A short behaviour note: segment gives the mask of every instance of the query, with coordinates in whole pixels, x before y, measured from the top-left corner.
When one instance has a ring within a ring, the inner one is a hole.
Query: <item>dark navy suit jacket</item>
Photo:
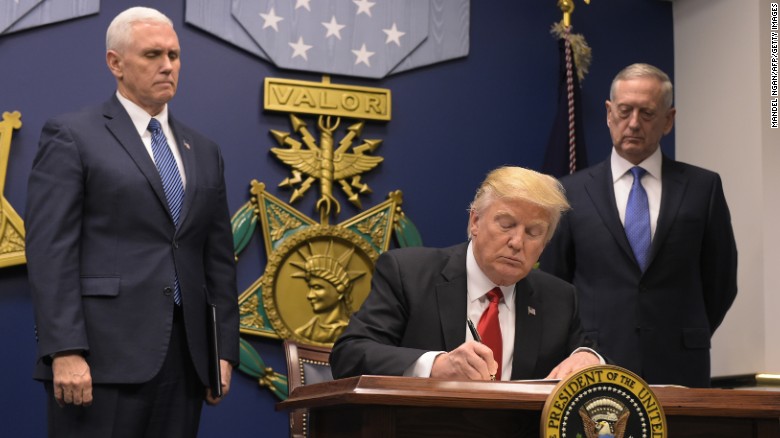
[[[168,350],[174,307],[172,292],[175,275],[178,271],[188,346],[196,369],[205,386],[208,381],[206,302],[217,305],[222,358],[237,364],[239,357],[237,296],[230,220],[226,201],[222,157],[216,144],[170,117],[169,122],[176,138],[186,175],[186,188],[179,228],[175,227],[168,209],[159,174],[124,108],[115,96],[102,105],[54,118],[45,124],[29,181],[26,220],[28,269],[35,312],[39,359],[34,375],[38,379],[51,379],[50,354],[67,350],[84,350],[94,383],[138,383],[150,380],[159,371]]]
[[[662,193],[660,209],[648,267],[644,273],[639,269],[618,215],[609,160],[561,179],[573,210],[565,214],[555,236],[541,256],[540,263],[542,269],[574,284],[580,296],[580,312],[586,335],[597,342],[598,349],[613,362],[638,374],[651,384],[677,384],[699,387],[710,386],[710,338],[723,319],[736,296],[737,250],[720,178],[716,173],[664,157],[662,164]]]
[[[384,253],[378,259],[372,281],[372,289],[364,304],[352,317],[345,331],[335,344],[331,356],[332,371],[335,379],[365,374],[384,375],[400,375],[426,351],[451,351],[466,341],[467,291],[466,259],[467,242],[459,245],[443,249],[425,248],[409,248],[392,250]],[[516,331],[511,379],[526,379],[543,378],[579,346],[591,346],[583,337],[577,310],[576,293],[572,285],[543,272],[533,271],[516,285]]]

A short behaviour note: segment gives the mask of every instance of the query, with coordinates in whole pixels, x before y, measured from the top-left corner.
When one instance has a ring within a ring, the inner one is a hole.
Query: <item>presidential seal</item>
[[[559,383],[547,399],[543,410],[540,429],[542,438],[667,438],[666,420],[662,407],[648,385],[639,377],[626,369],[609,365],[597,365],[582,370]]]

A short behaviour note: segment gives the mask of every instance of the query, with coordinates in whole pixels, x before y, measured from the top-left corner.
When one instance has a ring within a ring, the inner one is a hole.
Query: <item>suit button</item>
[[[164,295],[166,296],[170,296],[172,293],[172,288],[170,287],[165,287],[163,291]]]
[[[173,245],[174,249],[178,249],[179,247],[178,242],[174,240],[173,243]]]

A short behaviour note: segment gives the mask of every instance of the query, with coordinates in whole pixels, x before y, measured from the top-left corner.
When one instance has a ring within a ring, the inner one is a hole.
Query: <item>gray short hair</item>
[[[610,89],[610,100],[614,100],[615,88],[618,81],[626,80],[634,78],[652,77],[660,81],[662,85],[663,103],[666,109],[671,108],[673,103],[673,85],[668,75],[658,68],[649,64],[641,63],[636,63],[626,67],[619,72],[613,80]]]
[[[565,195],[565,191],[560,182],[552,176],[544,174],[525,168],[513,166],[504,166],[491,171],[480,186],[470,206],[468,211],[478,213],[482,211],[493,201],[497,199],[513,199],[525,201],[539,206],[548,212],[550,223],[545,242],[551,239],[560,220],[561,214],[571,208]],[[468,232],[471,239],[470,226]]]
[[[154,22],[167,24],[173,27],[172,21],[165,15],[155,9],[144,7],[132,7],[122,12],[115,17],[110,24],[107,30],[106,37],[106,50],[120,51],[126,46],[129,41],[131,34],[132,24],[139,22]]]

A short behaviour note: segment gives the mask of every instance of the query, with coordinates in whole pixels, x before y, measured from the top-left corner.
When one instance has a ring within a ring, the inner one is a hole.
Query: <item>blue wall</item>
[[[333,82],[380,87],[393,90],[393,120],[385,124],[368,122],[361,138],[377,138],[385,140],[376,153],[386,159],[378,168],[364,177],[374,193],[362,201],[367,208],[383,201],[388,192],[399,189],[404,193],[404,210],[418,227],[427,246],[445,246],[465,240],[466,209],[476,187],[488,170],[506,163],[540,169],[555,109],[558,63],[556,42],[549,34],[550,25],[561,18],[554,0],[471,0],[471,47],[469,57],[404,73],[379,81],[334,77]],[[226,162],[230,211],[234,211],[248,200],[248,183],[253,178],[267,183],[273,193],[288,201],[290,193],[274,188],[289,172],[268,150],[275,145],[269,129],[291,130],[287,116],[262,112],[262,84],[265,76],[320,81],[322,76],[281,70],[184,23],[184,0],[150,3],[174,19],[183,50],[180,89],[170,108],[176,116],[221,143]],[[116,86],[104,63],[104,30],[118,12],[137,3],[126,0],[102,1],[100,14],[0,37],[0,111],[21,111],[23,127],[14,133],[4,195],[21,215],[25,208],[26,182],[43,122],[53,115],[107,99]],[[584,34],[594,53],[592,66],[582,88],[586,141],[591,164],[605,159],[611,147],[603,109],[611,78],[620,68],[634,62],[648,62],[673,73],[672,3],[656,0],[597,0],[587,6],[576,0],[575,32]],[[0,373],[5,382],[0,401],[0,436],[37,437],[46,435],[43,390],[31,377],[34,355],[33,319],[24,266],[0,269],[0,340],[3,346]],[[204,409],[201,437],[222,437],[261,431],[258,436],[282,437],[287,435],[287,414],[273,410],[277,399],[244,374],[235,373],[231,394],[220,407]],[[266,260],[262,244],[256,237],[239,260],[239,286],[241,291],[261,275]],[[270,367],[285,373],[284,357],[279,340],[250,339]],[[294,206],[314,217],[315,190]],[[342,199],[342,221],[358,212]],[[672,135],[664,140],[663,149],[672,156],[674,147]]]

